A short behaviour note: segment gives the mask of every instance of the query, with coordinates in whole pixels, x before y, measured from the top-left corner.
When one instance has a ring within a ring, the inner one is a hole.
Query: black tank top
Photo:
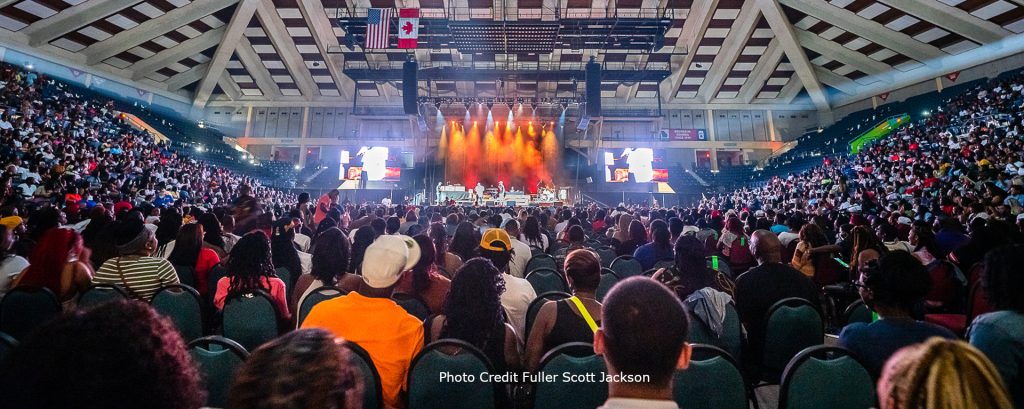
[[[556,316],[556,320],[551,331],[545,340],[544,345],[545,352],[549,351],[563,344],[571,342],[578,342],[593,343],[594,333],[582,316],[576,314],[569,305],[572,301],[567,299],[556,301],[557,311]],[[595,319],[595,322],[599,327],[601,322]]]

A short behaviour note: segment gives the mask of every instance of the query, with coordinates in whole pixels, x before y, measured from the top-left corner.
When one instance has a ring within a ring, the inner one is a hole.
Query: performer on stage
[[[485,189],[482,183],[478,182],[475,188],[475,190],[477,202],[479,204],[482,202]]]
[[[503,199],[505,196],[505,187],[502,180],[498,182],[499,197]]]
[[[436,187],[436,202],[440,204],[444,202],[444,201],[441,195],[442,182],[438,182],[437,186]]]

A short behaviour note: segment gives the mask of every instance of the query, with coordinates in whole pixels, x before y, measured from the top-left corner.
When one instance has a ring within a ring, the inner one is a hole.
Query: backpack
[[[730,244],[730,252],[728,260],[730,265],[737,266],[749,265],[753,263],[753,257],[748,246],[748,237],[741,235]]]

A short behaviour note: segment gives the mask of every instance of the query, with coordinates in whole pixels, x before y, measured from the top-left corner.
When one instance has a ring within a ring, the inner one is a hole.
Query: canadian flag
[[[885,92],[878,95],[878,96],[882,101],[886,101],[890,95],[890,93],[889,92]]]
[[[398,48],[403,49],[417,48],[417,43],[419,24],[419,9],[405,8],[399,10],[398,31]]]
[[[945,78],[952,82],[955,82],[958,78],[960,74],[960,71],[955,71],[945,75]]]

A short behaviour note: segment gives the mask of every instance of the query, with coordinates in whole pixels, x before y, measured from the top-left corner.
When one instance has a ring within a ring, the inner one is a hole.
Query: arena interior
[[[1024,409],[1024,0],[0,0],[0,408],[116,408],[701,409],[902,409]]]

